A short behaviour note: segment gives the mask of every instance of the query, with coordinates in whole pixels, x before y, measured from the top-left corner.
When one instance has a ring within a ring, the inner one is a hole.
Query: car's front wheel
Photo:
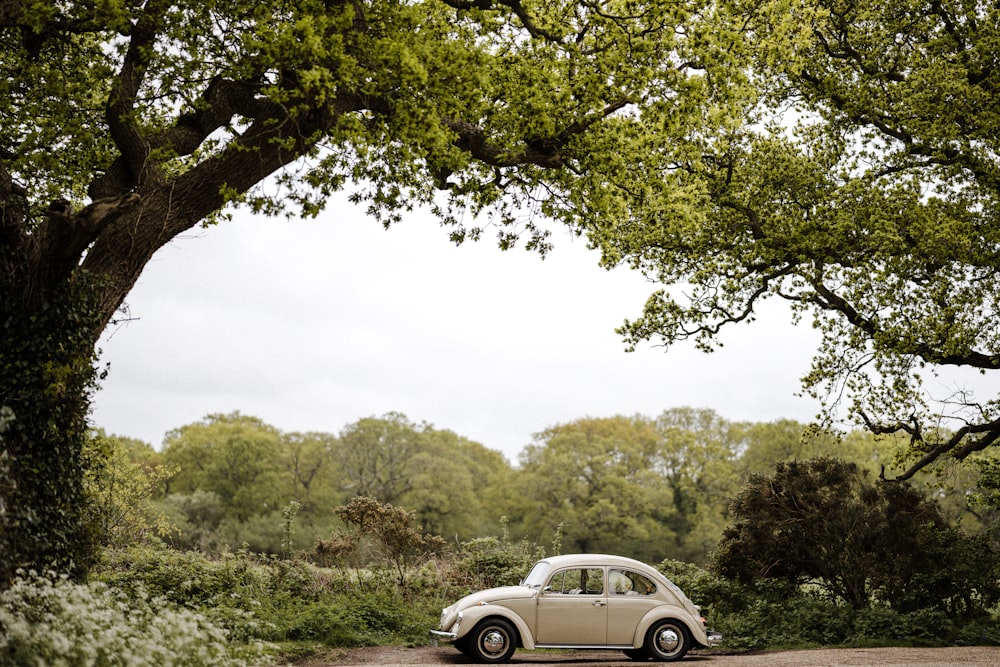
[[[502,619],[487,619],[476,626],[469,636],[469,647],[472,657],[483,663],[502,663],[508,661],[516,650],[516,633],[511,624]]]
[[[654,624],[647,633],[644,647],[648,656],[657,661],[676,661],[682,659],[690,647],[691,641],[689,633],[685,625],[679,621],[672,619],[665,619]]]
[[[463,654],[469,657],[473,657],[473,655],[469,645],[469,638],[470,637],[466,636],[455,641],[453,645]]]

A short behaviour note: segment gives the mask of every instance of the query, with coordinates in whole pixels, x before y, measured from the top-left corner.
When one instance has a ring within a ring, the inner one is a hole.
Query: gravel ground
[[[747,653],[691,652],[679,665],[691,667],[837,667],[844,666],[931,667],[1000,666],[1000,647],[950,647],[940,648],[824,649]],[[369,647],[344,651],[334,651],[327,655],[296,663],[296,667],[368,667],[372,665],[387,667],[418,665],[435,665],[440,666],[474,664],[452,647]],[[636,663],[626,659],[619,651],[529,651],[517,650],[510,665],[554,666],[621,667],[655,663]]]

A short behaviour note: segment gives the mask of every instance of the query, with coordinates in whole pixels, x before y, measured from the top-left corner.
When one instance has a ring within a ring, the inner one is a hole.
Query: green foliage
[[[139,455],[147,469],[166,464],[179,472],[165,484],[165,492],[155,503],[178,530],[168,539],[175,547],[219,551],[248,545],[253,551],[288,555],[288,520],[283,510],[297,503],[294,521],[295,545],[301,548],[329,535],[339,524],[332,510],[345,501],[345,494],[363,487],[377,493],[377,500],[400,496],[402,505],[413,511],[429,532],[445,531],[459,538],[488,531],[497,522],[486,514],[488,504],[498,504],[509,465],[501,454],[451,432],[411,423],[398,413],[362,419],[345,427],[339,436],[323,433],[283,433],[257,419],[237,414],[208,416],[205,420],[176,429],[168,436],[162,456]]]
[[[422,435],[417,426],[409,422],[403,414],[391,413],[379,418],[371,417],[362,419],[345,427],[340,434],[340,442],[334,456],[342,472],[345,491],[352,496],[375,498],[384,503],[397,504],[412,484],[409,469],[410,463],[420,446]]]
[[[0,440],[0,459],[5,467],[4,483],[0,485],[0,506],[6,510],[0,514],[0,588],[7,586],[18,569],[35,565],[81,576],[94,558],[95,537],[92,525],[88,525],[87,498],[85,493],[83,450],[86,442],[88,401],[97,381],[91,337],[99,326],[93,314],[95,287],[85,279],[54,294],[30,297],[40,299],[35,314],[24,316],[22,294],[15,295],[3,287],[10,276],[0,271],[0,371],[0,404],[12,415]]]
[[[521,470],[515,479],[520,501],[513,514],[533,535],[552,534],[559,526],[564,542],[571,544],[573,551],[633,550],[644,544],[662,544],[671,532],[660,520],[662,508],[670,507],[669,490],[664,488],[653,469],[656,449],[656,434],[648,420],[637,416],[633,418],[619,417],[600,419],[587,418],[548,429],[535,437],[535,443],[525,448],[520,455]]]
[[[388,226],[416,205],[426,205],[448,225],[452,241],[480,237],[487,221],[504,249],[519,242],[543,253],[549,246],[544,220],[561,219],[579,234],[588,218],[622,211],[622,198],[600,167],[603,157],[621,164],[628,145],[650,141],[640,109],[663,100],[673,128],[695,126],[672,117],[703,118],[686,97],[698,98],[706,77],[688,75],[703,48],[694,25],[675,31],[680,22],[699,23],[699,3],[643,3],[625,18],[563,0],[525,7],[493,2],[473,8],[463,1],[375,2],[209,3],[181,1],[169,3],[22,2],[5,9],[0,32],[0,328],[0,403],[13,409],[18,418],[4,440],[12,483],[4,486],[3,542],[10,566],[35,563],[83,572],[92,559],[84,518],[80,461],[97,341],[154,254],[172,239],[205,222],[222,220],[240,203],[261,214],[317,215],[334,191],[351,186],[353,199]],[[181,471],[174,490],[192,494],[205,478],[239,522],[287,504],[276,478],[287,471],[306,515],[312,502],[336,502],[308,481],[322,450],[307,442],[286,469],[261,456],[275,435],[233,418],[204,424],[183,435],[194,452],[176,452]],[[448,497],[427,486],[417,502],[444,524]],[[210,426],[229,430],[217,444],[204,440]],[[203,471],[196,464],[217,445],[220,452]],[[402,502],[388,486],[382,502]],[[243,431],[238,444],[228,436]]]
[[[676,560],[668,559],[656,564],[657,569],[683,590],[688,597],[701,607],[704,614],[709,620],[711,625],[721,618],[738,615],[746,606],[748,598],[754,597],[753,591],[733,580],[720,576],[694,564]]]
[[[515,525],[536,540],[548,535],[560,525],[564,540],[576,551],[613,551],[646,560],[668,557],[703,562],[721,534],[729,500],[738,487],[738,454],[745,442],[742,425],[727,422],[712,411],[680,408],[665,411],[654,420],[644,416],[579,419],[536,434],[534,443],[523,449],[514,483],[517,492],[508,504]]]
[[[500,537],[484,537],[464,542],[453,558],[461,584],[469,592],[477,590],[518,584],[527,574],[533,564],[545,555],[543,549],[524,540],[512,543],[506,530],[507,520],[504,516],[502,520],[504,531]]]
[[[147,467],[133,461],[126,444],[119,439],[107,436],[102,432],[92,432],[85,445],[83,455],[85,470],[85,491],[89,498],[88,508],[102,546],[122,547],[145,540],[166,537],[172,532],[167,517],[155,510],[150,500],[155,492],[172,474],[163,464]]]
[[[428,424],[415,424],[401,413],[388,413],[379,417],[367,417],[345,426],[330,453],[339,471],[337,480],[341,490],[349,496],[371,497],[381,502],[414,509],[426,529],[437,534],[465,536],[481,527],[491,500],[502,487],[510,467],[502,455],[449,431],[436,429]]]
[[[937,608],[917,609],[903,612],[880,604],[858,609],[816,593],[815,589],[790,586],[771,580],[761,580],[744,585],[688,563],[666,560],[656,566],[701,607],[709,625],[724,635],[726,649],[736,651],[816,646],[922,645],[927,646],[1000,644],[1000,634],[990,614],[980,614],[957,621],[953,613]]]
[[[342,503],[340,493],[358,479],[338,469],[338,460],[369,461],[367,480],[389,481],[390,473],[401,481],[401,508],[412,512],[428,534],[445,534],[456,546],[500,532],[528,542],[560,542],[548,551],[581,550],[577,537],[595,540],[590,550],[609,550],[647,560],[666,557],[706,565],[727,523],[729,503],[751,473],[770,471],[776,463],[832,452],[873,473],[896,456],[905,443],[859,431],[838,434],[786,420],[769,424],[728,422],[709,410],[673,408],[653,419],[643,416],[581,419],[544,431],[523,454],[520,469],[513,469],[501,454],[449,431],[413,423],[397,413],[359,420],[340,435],[282,433],[255,418],[238,415],[219,416],[179,429],[162,455],[135,445],[132,458],[147,471],[171,461],[190,470],[168,481],[154,506],[178,529],[167,538],[173,547],[217,553],[245,547],[259,553],[290,555],[288,537],[299,550],[317,544],[312,556],[320,564],[345,568],[370,562],[356,557],[353,535],[329,536],[343,525],[332,510]],[[953,467],[934,475],[921,475],[916,485],[939,498],[950,524],[960,519],[974,532],[992,524],[989,513],[968,501],[982,488],[974,471]],[[262,504],[245,519],[219,492],[228,483],[223,475],[205,475],[205,471],[226,469],[224,453],[231,448],[261,457],[239,465],[273,472],[257,478],[241,497],[274,497],[281,505]],[[245,435],[252,439],[264,432],[274,435],[273,448],[247,449],[236,441]],[[616,539],[611,539],[599,525],[585,532],[582,521],[602,517]],[[282,511],[294,502],[300,505],[291,523]],[[186,463],[179,454],[189,447],[200,454]],[[364,445],[383,454],[354,449]]]
[[[416,575],[413,581],[427,583],[419,594],[406,596],[393,577],[364,576],[364,582],[349,573],[311,565],[308,561],[257,557],[247,552],[229,553],[215,558],[196,553],[145,547],[110,553],[97,573],[100,579],[114,589],[128,592],[134,597],[139,590],[200,614],[226,630],[232,640],[248,644],[256,641],[351,646],[424,641],[444,602],[440,580],[427,581]]]
[[[979,488],[976,493],[976,500],[980,504],[995,511],[1000,511],[1000,460],[993,458],[982,458],[975,461],[980,473]]]
[[[13,667],[39,665],[63,666],[90,665],[102,667],[236,667],[271,664],[268,647],[261,642],[231,643],[225,631],[200,614],[145,594],[141,588],[134,589],[130,595],[101,583],[75,584],[65,578],[19,577],[9,589],[0,594],[0,662]]]
[[[281,449],[281,437],[279,432],[258,419],[234,413],[227,415],[210,415],[202,422],[185,426],[167,435],[164,445],[164,458],[170,466],[179,470],[169,484],[172,491],[190,493],[197,489],[210,489],[218,495],[229,512],[238,520],[245,521],[251,516],[280,508],[279,471],[276,455]]]
[[[414,565],[444,547],[445,541],[438,536],[425,534],[417,523],[416,513],[365,497],[355,497],[347,505],[336,508],[334,512],[354,533],[356,545],[368,543],[377,558],[387,563],[395,570],[398,584],[405,588],[408,571]]]
[[[824,340],[804,385],[825,402],[830,422],[844,412],[873,431],[906,434],[913,454],[906,477],[947,453],[961,460],[1000,440],[1000,402],[955,392],[930,395],[924,369],[956,367],[988,372],[1000,370],[1000,333],[993,325],[1000,294],[998,125],[995,50],[999,9],[984,0],[955,5],[928,0],[840,3],[828,0],[614,2],[599,10],[580,2],[333,2],[257,3],[12,3],[0,27],[0,313],[0,403],[18,415],[5,437],[1,543],[11,555],[0,583],[23,563],[83,572],[93,559],[80,464],[97,341],[154,253],[177,236],[242,204],[259,213],[316,215],[341,187],[387,226],[422,204],[439,216],[455,241],[480,237],[488,223],[501,245],[547,251],[550,220],[588,237],[606,266],[629,265],[665,286],[622,331],[630,345],[651,339],[715,347],[722,326],[752,320],[762,300],[779,298],[817,326]],[[306,436],[283,442],[274,430],[233,415],[191,427],[168,446],[181,469],[171,493],[216,492],[235,536],[248,531],[268,540],[260,523],[295,499],[306,523],[352,494],[415,508],[431,530],[456,535],[477,530],[458,510],[505,498],[508,489],[478,496],[475,469],[486,457],[463,444],[462,460],[440,460],[453,439],[390,416],[346,430],[341,479],[331,468],[331,441]],[[649,558],[703,554],[714,535],[730,442],[716,439],[718,457],[686,457],[678,473],[671,457],[689,447],[685,433],[631,434],[616,446],[608,424],[595,420],[543,433],[550,450],[531,453],[542,467],[588,469],[538,491],[545,507],[571,497],[561,511],[566,540],[582,549],[613,543]],[[516,507],[528,531],[552,531],[545,518]],[[641,466],[654,460],[663,467],[662,485],[645,479]],[[451,495],[435,482],[436,467],[455,479]],[[556,450],[586,450],[584,463]]]
[[[940,369],[962,369],[961,377],[1000,371],[1000,334],[993,324],[1000,296],[1000,228],[995,224],[1000,206],[1000,101],[992,57],[1000,34],[997,3],[981,0],[953,3],[918,0],[843,3],[835,0],[738,1],[716,15],[719,34],[740,35],[726,52],[755,82],[722,102],[727,122],[701,125],[687,136],[663,140],[626,179],[635,195],[627,215],[602,217],[588,230],[606,265],[629,264],[663,286],[648,299],[641,316],[620,328],[630,346],[650,340],[668,345],[690,340],[707,351],[721,345],[720,331],[754,320],[766,300],[786,302],[796,323],[813,324],[823,338],[803,386],[822,403],[828,421],[839,424],[845,416],[876,433],[897,433],[913,442],[906,476],[948,454],[961,459],[1000,441],[1000,403],[995,395],[975,396],[962,380],[936,381]]]
[[[857,609],[869,607],[877,600],[901,612],[935,608],[964,617],[977,616],[1000,600],[996,576],[996,554],[985,539],[970,537],[946,526],[934,503],[904,483],[871,483],[857,465],[823,458],[800,462],[779,463],[773,476],[754,474],[732,504],[735,523],[726,530],[714,558],[714,567],[722,574],[746,584],[768,579],[791,585],[810,584]]]
[[[279,643],[282,653],[302,655],[322,646],[354,646],[426,642],[426,630],[436,622],[441,608],[472,590],[518,582],[542,553],[541,548],[500,535],[474,541],[411,572],[405,592],[393,577],[382,577],[318,567],[306,561],[259,557],[243,552],[216,557],[146,547],[108,553],[97,574],[112,589],[134,598],[142,591],[207,618],[217,627],[225,628],[231,641],[248,647],[259,641]],[[931,645],[1000,643],[995,621],[987,614],[960,620],[942,610],[922,609],[904,613],[880,605],[858,610],[796,587],[774,587],[769,581],[744,586],[686,562],[667,560],[657,566],[702,607],[710,626],[724,633],[729,651],[816,645]]]

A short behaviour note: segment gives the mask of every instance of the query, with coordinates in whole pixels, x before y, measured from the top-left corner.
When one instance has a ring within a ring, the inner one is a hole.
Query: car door
[[[538,598],[535,644],[567,646],[605,645],[607,622],[607,600],[604,581],[604,569],[597,567],[584,568],[567,568],[554,573]]]
[[[608,617],[607,644],[618,646],[631,645],[637,625],[649,610],[663,603],[654,596],[656,589],[656,584],[644,575],[624,568],[618,569],[613,568],[608,571]]]

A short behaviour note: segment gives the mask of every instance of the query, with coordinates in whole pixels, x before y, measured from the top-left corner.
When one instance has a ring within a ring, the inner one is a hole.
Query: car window
[[[613,594],[624,595],[651,595],[655,592],[656,588],[655,584],[647,577],[639,573],[630,570],[612,569],[609,573],[609,589]]]
[[[529,573],[521,583],[521,585],[532,587],[540,587],[543,583],[550,567],[549,563],[542,561],[538,561],[533,567]]]
[[[560,594],[581,594],[598,595],[603,594],[604,589],[603,580],[603,571],[599,568],[578,568],[559,571],[551,578],[547,588],[548,592]]]

